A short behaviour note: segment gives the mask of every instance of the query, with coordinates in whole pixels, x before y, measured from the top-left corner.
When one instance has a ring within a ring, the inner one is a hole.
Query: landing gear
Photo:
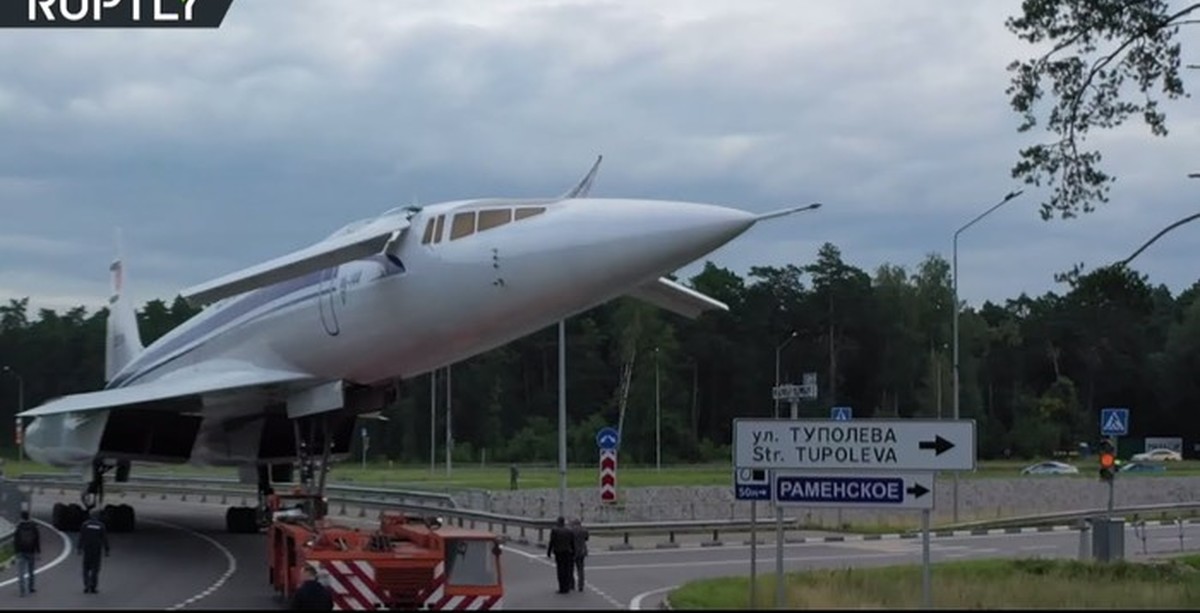
[[[270,479],[271,475],[267,466],[257,465],[258,503],[257,507],[243,506],[238,506],[227,508],[226,519],[226,528],[228,533],[257,533],[262,528],[266,526],[270,519],[267,507],[267,498],[272,492],[270,485]]]
[[[129,466],[127,462],[110,465],[98,460],[92,465],[92,478],[83,491],[80,498],[81,504],[73,503],[69,504],[55,503],[52,509],[52,525],[57,529],[68,532],[76,532],[87,517],[103,500],[104,486],[104,473],[116,467],[119,480],[128,478]],[[133,508],[127,504],[114,505],[106,504],[100,512],[99,517],[110,532],[131,532],[135,530],[136,520]]]
[[[324,489],[330,458],[333,448],[331,425],[327,414],[292,421],[297,460],[295,468],[292,464],[261,465],[257,467],[259,507],[232,507],[227,510],[226,519],[227,530],[232,533],[255,533],[271,524],[275,512],[286,511],[294,516],[298,513],[308,520],[319,520],[327,514],[327,504],[324,498]],[[291,481],[297,467],[300,474],[300,487],[293,491],[277,495],[271,486],[271,482]],[[280,508],[282,499],[287,499],[288,509]],[[315,450],[320,450],[320,458],[316,457]]]
[[[291,480],[298,467],[300,475],[300,486],[295,492],[282,494],[289,500],[301,499],[300,503],[287,510],[294,511],[298,509],[307,519],[314,520],[323,518],[327,512],[327,505],[324,499],[324,487],[333,445],[331,425],[327,414],[292,421],[297,461],[293,464],[257,465],[258,507],[241,506],[228,508],[226,515],[226,530],[231,533],[256,533],[271,524],[274,513],[278,511],[280,496],[276,495],[271,484]],[[316,457],[315,450],[320,450],[320,458]]]

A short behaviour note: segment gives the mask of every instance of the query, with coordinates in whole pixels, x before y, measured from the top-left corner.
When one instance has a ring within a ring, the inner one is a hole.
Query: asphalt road
[[[39,561],[38,593],[19,599],[12,568],[0,574],[0,610],[33,609],[151,608],[156,609],[283,609],[266,580],[265,542],[262,535],[232,535],[224,532],[224,506],[209,503],[151,500],[131,500],[138,513],[139,531],[129,534],[111,534],[112,556],[103,560],[98,595],[82,593],[81,558],[69,551],[66,536],[43,524],[43,553]],[[502,566],[506,592],[505,609],[593,609],[656,608],[671,588],[698,578],[749,574],[750,549],[742,535],[723,535],[728,545],[702,548],[698,542],[687,542],[675,549],[642,548],[629,551],[610,551],[596,538],[587,566],[588,587],[583,593],[557,594],[554,569],[543,548],[507,544]],[[1076,557],[1080,541],[1076,532],[1033,532],[1014,534],[931,537],[931,554],[934,562],[987,557]],[[884,538],[877,540],[791,543],[784,546],[784,563],[787,571],[814,568],[918,563],[922,557],[920,539]],[[1130,558],[1180,551],[1179,531],[1175,526],[1146,527],[1145,551],[1136,531],[1127,530],[1126,555]],[[774,533],[759,535],[767,541],[757,549],[759,575],[775,573]],[[47,521],[52,502],[71,498],[45,494],[34,499],[34,516]],[[1200,525],[1185,525],[1184,550],[1200,550]]]

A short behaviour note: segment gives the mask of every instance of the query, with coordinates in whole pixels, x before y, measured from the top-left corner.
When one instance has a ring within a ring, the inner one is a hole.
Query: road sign
[[[927,470],[973,470],[976,458],[974,420],[905,419],[901,420],[865,419],[846,421],[807,419],[756,419],[734,418],[734,468],[798,469]]]
[[[781,400],[794,401],[802,399],[815,399],[817,396],[817,388],[815,384],[805,384],[801,385],[791,384],[784,384],[774,387],[772,391],[773,400]]]
[[[1104,436],[1122,436],[1128,434],[1129,420],[1129,408],[1102,408],[1100,415],[1101,434]]]
[[[603,450],[610,449],[614,449],[618,446],[619,438],[619,434],[614,428],[605,426],[598,431],[596,435],[596,442],[598,447]]]
[[[776,504],[815,507],[917,509],[932,509],[934,505],[934,473],[879,472],[846,474],[823,471],[775,471],[772,486]]]
[[[852,417],[852,408],[847,406],[840,407],[831,407],[831,419],[838,421],[849,421]]]
[[[616,502],[616,482],[617,454],[615,450],[609,449],[602,449],[600,452],[600,497],[602,502]]]
[[[734,469],[734,484],[735,500],[762,500],[767,501],[771,499],[771,494],[767,471],[762,469]]]

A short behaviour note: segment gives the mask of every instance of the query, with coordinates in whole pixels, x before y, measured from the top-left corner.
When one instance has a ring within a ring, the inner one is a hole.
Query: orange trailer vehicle
[[[303,580],[302,569],[305,564],[313,564],[327,576],[319,578],[331,589],[335,610],[410,609],[445,610],[502,609],[503,597],[500,538],[490,532],[443,526],[439,522],[397,513],[381,513],[379,529],[373,531],[339,525],[326,519],[311,520],[299,509],[277,512],[268,528],[268,541],[271,584],[285,599],[289,599]]]

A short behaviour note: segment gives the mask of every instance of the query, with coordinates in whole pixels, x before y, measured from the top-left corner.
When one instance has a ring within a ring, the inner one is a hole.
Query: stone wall
[[[1102,508],[1107,505],[1108,486],[1098,480],[1084,477],[1043,476],[1014,478],[959,478],[959,521],[985,520],[1032,514]],[[582,516],[586,521],[597,522],[737,518],[749,518],[751,503],[733,500],[732,486],[627,488],[618,490],[619,502],[613,506],[599,503],[598,490],[577,488],[567,490],[564,513],[570,517]],[[1200,500],[1200,477],[1129,476],[1117,479],[1115,495],[1116,506],[1194,501]],[[516,491],[494,491],[483,497],[476,496],[458,501],[461,505],[497,513],[537,518],[553,518],[559,514],[556,488]],[[915,512],[789,508],[784,515],[799,518],[814,526],[835,527],[839,522],[904,526],[917,525],[920,514]],[[953,480],[949,477],[936,480],[934,523],[953,522]],[[769,503],[758,503],[758,515],[763,518],[774,517]]]

